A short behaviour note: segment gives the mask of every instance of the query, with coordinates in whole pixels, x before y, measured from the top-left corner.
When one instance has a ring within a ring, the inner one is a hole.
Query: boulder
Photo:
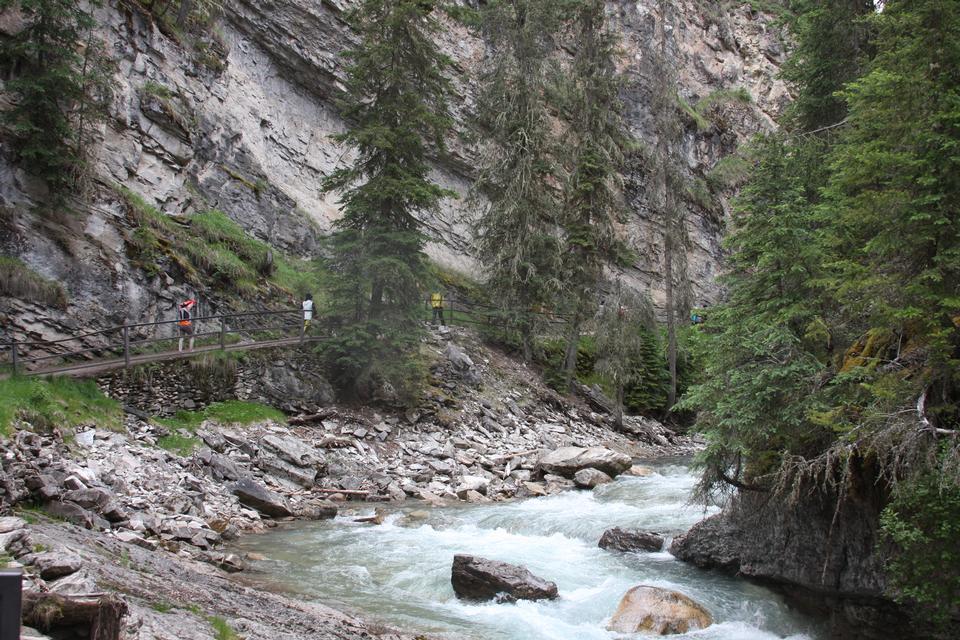
[[[314,486],[316,482],[316,469],[307,468],[291,464],[279,458],[271,456],[264,456],[258,460],[258,465],[261,470],[277,478],[305,488],[310,488]]]
[[[72,574],[79,570],[83,564],[80,557],[71,553],[55,551],[47,551],[26,556],[21,560],[26,564],[32,565],[43,580],[51,580]]]
[[[326,501],[319,501],[317,502],[310,502],[302,506],[298,515],[301,519],[316,520],[334,518],[338,512],[338,507],[333,503]]]
[[[473,476],[467,475],[461,477],[455,492],[460,499],[465,499],[465,495],[470,491],[482,494],[486,494],[489,486],[490,481],[486,478],[481,476]]]
[[[293,514],[286,500],[278,494],[266,488],[250,478],[244,478],[229,487],[242,504],[252,508],[265,515],[273,517],[287,517]]]
[[[286,366],[272,365],[265,368],[262,376],[260,389],[278,408],[290,412],[294,412],[303,408],[311,408],[326,406],[332,403],[335,399],[335,393],[330,383],[321,376],[313,373],[295,371]]]
[[[687,596],[679,592],[653,586],[639,585],[629,590],[623,597],[606,629],[619,633],[644,633],[654,635],[665,635],[685,633],[705,628],[712,624],[712,617],[704,607]]]
[[[113,494],[106,489],[98,488],[92,488],[88,489],[81,489],[68,491],[63,494],[63,500],[73,502],[86,509],[99,511],[114,499]]]
[[[632,466],[632,461],[629,456],[603,447],[562,447],[547,453],[540,458],[539,465],[543,472],[555,474],[570,478],[574,476],[581,469],[593,468],[603,472],[611,477],[615,477]]]
[[[664,538],[656,533],[616,528],[605,530],[598,544],[600,548],[611,550],[629,552],[638,552],[642,551],[653,552],[659,551],[663,548]]]
[[[603,472],[593,468],[586,468],[576,472],[573,479],[576,486],[580,488],[588,489],[592,489],[599,485],[612,482],[612,477]]]
[[[458,554],[454,557],[451,580],[453,588],[458,598],[478,600],[488,600],[495,599],[499,602],[511,602],[519,599],[534,600],[557,598],[558,592],[556,584],[535,576],[524,567],[467,555]]]
[[[652,468],[645,466],[638,465],[634,465],[624,472],[623,471],[624,475],[636,477],[646,477],[654,474],[655,472]]]
[[[308,446],[302,441],[294,438],[272,434],[268,434],[260,440],[261,444],[275,453],[278,457],[291,464],[302,467],[311,467],[322,461],[322,457],[317,455],[313,448]]]
[[[111,528],[110,524],[107,520],[92,512],[87,510],[73,502],[55,502],[50,503],[45,506],[45,510],[52,516],[63,519],[86,528],[91,529],[107,530]]]

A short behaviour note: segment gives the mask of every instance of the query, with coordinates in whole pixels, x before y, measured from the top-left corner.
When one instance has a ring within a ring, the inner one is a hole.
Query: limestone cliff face
[[[38,272],[66,285],[71,303],[61,325],[41,320],[48,315],[42,308],[20,303],[6,310],[26,335],[52,337],[73,332],[69,318],[89,318],[91,323],[152,319],[169,313],[175,298],[185,292],[169,276],[144,274],[129,263],[124,234],[129,228],[114,187],[122,184],[173,217],[210,208],[220,209],[256,236],[285,251],[306,256],[316,251],[319,238],[339,215],[335,196],[320,194],[320,177],[351,157],[329,137],[345,128],[335,106],[343,71],[341,54],[354,37],[342,19],[348,0],[227,0],[214,38],[203,53],[163,35],[153,20],[134,3],[112,0],[97,10],[98,34],[118,63],[111,118],[99,133],[94,187],[80,216],[62,220],[41,219],[29,211],[43,191],[14,162],[5,144],[0,158],[1,252],[19,257]],[[784,50],[772,17],[752,11],[748,4],[674,0],[677,21],[671,35],[682,95],[690,105],[718,90],[745,89],[753,102],[725,109],[721,124],[687,126],[680,148],[687,173],[698,184],[714,164],[754,132],[769,127],[789,97],[777,74]],[[648,97],[653,78],[647,63],[654,36],[656,0],[608,1],[608,14],[622,38],[622,67],[631,79],[625,96],[631,128],[641,141],[654,144]],[[441,38],[443,47],[455,59],[458,132],[450,141],[451,156],[435,163],[435,179],[462,195],[468,192],[477,150],[464,141],[476,87],[472,78],[487,54],[484,43],[464,27],[450,22]],[[637,288],[650,289],[656,302],[661,299],[661,227],[647,201],[647,170],[636,165],[625,175],[631,211],[622,231],[641,258],[624,276]],[[708,207],[687,195],[688,269],[695,304],[710,304],[720,295],[715,280],[721,261],[720,240],[727,204]],[[469,228],[470,212],[462,199],[452,199],[424,220],[433,237],[427,252],[443,265],[476,274]]]

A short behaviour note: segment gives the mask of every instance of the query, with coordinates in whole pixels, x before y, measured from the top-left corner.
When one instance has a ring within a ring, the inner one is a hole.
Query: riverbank
[[[77,432],[43,431],[24,423],[2,447],[4,504],[25,521],[9,521],[3,547],[16,562],[27,566],[31,588],[90,593],[118,593],[131,608],[125,622],[128,638],[230,638],[216,630],[224,623],[247,639],[292,637],[349,638],[368,636],[402,637],[324,608],[306,610],[284,596],[251,589],[226,573],[246,570],[247,559],[222,548],[243,533],[264,532],[283,520],[330,518],[347,502],[374,503],[416,501],[426,505],[494,502],[561,492],[574,486],[570,478],[543,472],[538,463],[547,452],[566,447],[600,447],[612,454],[648,458],[689,453],[697,444],[650,420],[628,419],[626,432],[612,430],[610,419],[580,402],[563,399],[542,385],[534,372],[462,333],[436,334],[426,347],[435,353],[434,384],[421,407],[398,415],[334,406],[284,421],[259,419],[245,425],[203,420],[194,429],[128,412],[119,431],[87,427]],[[68,563],[44,579],[37,565],[36,548],[49,555],[42,562]]]

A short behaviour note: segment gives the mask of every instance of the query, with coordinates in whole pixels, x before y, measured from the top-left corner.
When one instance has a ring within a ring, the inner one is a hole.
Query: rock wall
[[[836,488],[821,478],[801,482],[790,496],[754,491],[740,491],[721,512],[697,524],[686,534],[674,540],[669,551],[678,558],[703,568],[716,569],[754,579],[778,588],[800,606],[814,610],[829,626],[831,637],[878,640],[889,638],[940,638],[922,620],[910,619],[909,614],[889,599],[886,593],[885,560],[879,537],[879,516],[888,498],[881,483],[876,482],[877,470],[865,461],[854,461],[845,498],[838,503]]]
[[[60,321],[64,315],[85,327],[116,324],[118,319],[151,320],[170,316],[176,299],[191,292],[167,274],[149,276],[132,266],[126,252],[129,227],[115,187],[122,184],[172,216],[210,208],[220,209],[254,235],[291,254],[308,255],[316,252],[318,238],[339,215],[336,196],[320,193],[320,177],[351,157],[329,137],[345,127],[334,106],[344,72],[341,54],[353,38],[343,19],[346,0],[226,0],[222,17],[200,49],[182,44],[160,31],[153,19],[134,2],[111,0],[96,10],[100,36],[117,63],[111,116],[100,132],[92,191],[79,213],[52,219],[33,214],[30,206],[43,197],[43,188],[17,167],[6,144],[0,149],[1,252],[20,257],[40,274],[65,284],[71,304],[67,313],[50,315],[20,304],[0,309],[20,337],[57,338],[72,332]],[[720,8],[694,0],[675,0],[674,50],[682,96],[691,104],[715,91],[742,88],[752,96],[752,104],[731,110],[722,124],[700,130],[688,125],[680,149],[690,178],[699,178],[750,134],[770,126],[789,96],[776,74],[784,52],[773,18],[733,2]],[[653,144],[649,94],[654,72],[648,64],[655,23],[656,0],[609,1],[608,12],[623,41],[621,65],[630,81],[624,97],[632,130],[644,143]],[[441,45],[454,59],[458,132],[450,139],[450,155],[435,163],[435,179],[463,196],[471,182],[477,151],[465,138],[475,88],[474,74],[486,56],[485,44],[463,26],[447,21]],[[625,275],[628,282],[662,300],[662,230],[647,200],[646,169],[635,165],[625,177],[632,211],[621,231],[641,258]],[[726,203],[709,211],[687,197],[688,261],[694,303],[704,305],[715,301],[720,293],[715,281],[722,257],[720,242]],[[468,223],[474,214],[461,198],[446,201],[439,212],[423,220],[433,237],[427,252],[442,265],[477,275]]]

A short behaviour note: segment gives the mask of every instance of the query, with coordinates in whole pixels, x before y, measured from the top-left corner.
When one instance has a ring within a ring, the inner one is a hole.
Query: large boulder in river
[[[576,486],[580,488],[588,489],[592,489],[599,485],[612,482],[612,478],[604,472],[592,468],[578,470],[574,475],[573,479]]]
[[[678,634],[705,628],[712,624],[712,617],[704,607],[682,593],[658,587],[641,585],[632,588],[623,597],[607,628],[618,633],[644,633],[656,635]]]
[[[231,486],[231,490],[238,498],[240,503],[252,508],[265,515],[273,517],[287,517],[293,515],[289,505],[283,497],[261,485],[250,478],[244,478]]]
[[[495,599],[499,602],[511,602],[519,599],[534,600],[557,598],[558,593],[557,585],[534,575],[524,567],[503,562],[459,554],[454,557],[451,580],[454,591],[459,599],[488,600]]]
[[[605,530],[598,544],[600,548],[617,551],[632,552],[646,551],[651,552],[659,551],[663,548],[664,538],[658,534],[636,530],[628,530],[617,528]]]
[[[618,475],[631,467],[632,461],[629,456],[603,447],[592,447],[588,448],[574,447],[561,447],[548,453],[539,459],[539,465],[542,471],[559,475],[569,478],[574,477],[577,471],[589,468],[596,469],[605,473],[612,478]]]

